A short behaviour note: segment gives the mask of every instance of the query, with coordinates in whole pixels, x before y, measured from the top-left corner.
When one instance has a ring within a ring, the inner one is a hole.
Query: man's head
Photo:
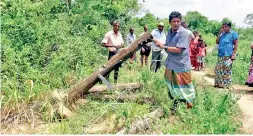
[[[120,25],[119,21],[115,20],[113,23],[113,31],[116,33],[118,33],[120,26]]]
[[[148,26],[146,24],[144,27],[144,31],[147,32],[148,28]]]
[[[163,31],[164,25],[163,21],[162,23],[161,21],[158,25],[158,29],[159,31]]]
[[[186,22],[181,22],[181,26],[185,27],[183,28],[188,28],[188,26]]]
[[[131,35],[134,33],[134,28],[130,28],[129,31]]]
[[[224,23],[223,24],[223,29],[225,33],[226,31],[226,33],[230,31],[231,27],[231,22],[226,22]]]
[[[181,20],[182,16],[181,13],[177,12],[178,11],[174,11],[170,13],[169,18],[169,22],[171,26],[171,29],[175,31],[178,30],[181,24]]]

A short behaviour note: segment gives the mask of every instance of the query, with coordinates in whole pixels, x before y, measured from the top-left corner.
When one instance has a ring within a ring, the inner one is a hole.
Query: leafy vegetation
[[[142,33],[144,25],[148,25],[150,30],[155,29],[158,22],[163,21],[166,25],[166,32],[169,27],[167,18],[159,19],[149,12],[144,17],[134,17],[143,7],[138,4],[138,0],[98,0],[94,1],[88,0],[77,0],[67,4],[65,0],[20,0],[16,1],[6,0],[1,1],[1,111],[5,111],[18,112],[22,104],[30,104],[39,97],[50,92],[55,89],[66,90],[101,66],[107,59],[107,50],[101,47],[100,43],[105,33],[110,30],[112,21],[116,20],[120,20],[121,24],[121,32],[124,39],[130,27],[134,27],[137,37]],[[105,102],[89,100],[88,104],[79,107],[75,115],[67,121],[64,120],[51,128],[50,133],[64,134],[68,133],[75,134],[79,134],[83,133],[82,125],[89,125],[90,119],[99,116],[104,109],[109,109],[99,121],[101,122],[112,114],[116,114],[116,119],[126,118],[125,126],[129,126],[132,121],[142,117],[159,106],[166,110],[166,116],[168,115],[172,102],[168,99],[166,86],[163,80],[163,68],[157,73],[151,73],[147,67],[142,68],[136,63],[132,64],[124,63],[120,70],[119,83],[140,82],[144,84],[144,88],[136,94],[143,96],[148,96],[153,98],[157,101],[154,105],[146,104],[142,105],[131,102],[119,104],[115,101]],[[164,133],[194,133],[198,134],[202,133],[229,134],[239,133],[239,123],[233,119],[239,114],[237,109],[236,100],[230,92],[222,93],[209,87],[202,87],[196,80],[197,96],[193,110],[186,110],[184,105],[180,106],[177,116],[178,118],[174,124],[169,124],[166,117],[159,120],[157,124],[151,127],[155,130],[160,130]],[[240,54],[234,65],[233,72],[233,82],[243,84],[246,77],[250,58],[249,45],[253,32],[253,28],[234,28],[240,35],[238,54]],[[219,21],[210,20],[196,11],[190,11],[184,16],[184,20],[188,23],[191,30],[198,30],[210,48],[215,45],[215,39],[221,24]],[[42,105],[43,117],[44,121],[53,121],[47,118],[47,112],[43,108],[53,106],[48,104],[47,97],[39,99],[44,100]],[[207,64],[210,68],[214,67],[216,59],[215,51],[207,56]],[[110,133],[115,133],[119,130],[114,130]],[[113,104],[113,108],[108,107]],[[240,70],[244,70],[243,74]]]

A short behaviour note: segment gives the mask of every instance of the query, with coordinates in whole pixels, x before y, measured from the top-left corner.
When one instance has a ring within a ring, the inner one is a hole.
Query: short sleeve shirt
[[[172,31],[173,30],[169,29],[166,39],[166,42],[165,46],[172,47],[182,48],[182,52],[180,54],[176,53],[169,52],[167,51],[168,56],[167,57],[165,62],[165,66],[169,69],[173,70],[182,71],[191,69],[191,66],[189,52],[189,35],[187,31],[187,30],[182,27],[180,27],[176,32],[172,32]]]
[[[227,33],[222,33],[220,36],[218,50],[218,56],[222,57],[227,56],[232,56],[232,55],[234,48],[234,41],[237,40],[238,40],[238,34],[235,32],[231,30]]]
[[[124,44],[124,42],[121,34],[118,32],[117,36],[112,29],[111,31],[107,32],[105,35],[104,40],[103,38],[102,43],[106,43],[112,46],[120,46]],[[114,51],[118,52],[120,50],[115,48],[115,47],[108,47],[109,52],[110,51]]]
[[[163,30],[161,33],[158,29],[156,29],[152,31],[151,34],[153,37],[157,39],[164,44],[165,44],[166,38],[166,36]],[[162,49],[156,46],[155,43],[152,43],[152,50],[155,51],[161,51]]]

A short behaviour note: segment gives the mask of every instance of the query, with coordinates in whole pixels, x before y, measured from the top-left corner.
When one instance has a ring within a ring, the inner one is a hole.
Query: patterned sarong
[[[229,56],[224,56],[226,57],[218,57],[218,59],[215,69],[215,71],[214,71],[216,75],[215,79],[215,83],[214,86],[216,87],[223,88],[227,88],[229,89],[231,87],[232,83],[231,79],[232,73],[232,64],[226,64],[227,60],[228,62],[230,58]]]
[[[166,68],[165,73],[165,80],[168,87],[169,95],[173,97],[173,99],[177,99],[181,101],[191,102],[194,100],[195,96],[195,91],[194,87],[192,83],[191,76],[191,70],[181,71],[169,70],[171,69]]]

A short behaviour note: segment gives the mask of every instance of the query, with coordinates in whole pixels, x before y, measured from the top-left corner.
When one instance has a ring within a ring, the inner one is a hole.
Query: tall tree
[[[253,26],[253,13],[249,13],[249,15],[248,13],[244,20],[244,23],[250,25],[252,28]]]

